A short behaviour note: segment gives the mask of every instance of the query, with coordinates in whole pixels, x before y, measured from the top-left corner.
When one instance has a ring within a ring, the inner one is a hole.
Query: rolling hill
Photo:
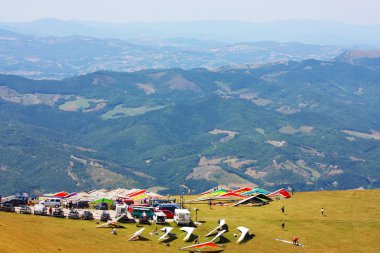
[[[306,44],[293,42],[285,43],[279,43],[271,41],[266,41],[251,43],[230,43],[191,39],[166,39],[158,41],[148,41],[141,39],[130,41],[74,35],[62,37],[53,36],[39,37],[31,35],[19,34],[5,30],[0,30],[0,73],[17,75],[37,79],[49,78],[57,79],[94,72],[98,70],[123,71],[127,72],[148,69],[156,69],[179,68],[189,69],[201,67],[214,69],[225,65],[264,64],[269,62],[286,61],[290,60],[299,61],[310,58],[325,60],[331,59],[341,53],[343,49],[337,46],[330,46]]]
[[[167,187],[162,193],[179,193],[179,185],[184,184],[198,192],[220,184],[230,187],[238,187],[243,185],[258,186],[269,189],[292,186],[297,190],[368,188],[379,187],[380,115],[379,109],[380,75],[373,66],[355,65],[340,61],[331,62],[314,60],[306,60],[298,62],[290,61],[259,66],[231,67],[209,70],[201,68],[189,70],[177,69],[146,70],[134,72],[120,72],[100,71],[59,80],[33,80],[11,75],[0,75],[0,192],[5,195],[17,191],[34,193],[63,190],[71,191],[101,187]]]

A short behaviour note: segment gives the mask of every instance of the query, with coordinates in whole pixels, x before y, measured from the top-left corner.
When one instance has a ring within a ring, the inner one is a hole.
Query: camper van
[[[186,226],[190,224],[191,222],[190,215],[190,211],[186,209],[175,209],[174,221],[178,224],[176,225],[186,225]]]

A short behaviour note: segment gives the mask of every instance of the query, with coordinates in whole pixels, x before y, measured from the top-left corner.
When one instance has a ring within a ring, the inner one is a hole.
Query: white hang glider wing
[[[225,225],[225,219],[221,219],[223,220],[220,220],[219,225],[214,229],[204,236],[207,237],[213,234],[224,225]]]
[[[222,234],[226,232],[226,230],[222,230],[218,232],[218,234],[209,242],[213,242],[217,239],[220,238]]]
[[[138,239],[142,233],[145,229],[146,228],[142,228],[136,232],[128,238],[128,241],[130,241]]]
[[[118,228],[121,226],[117,223],[119,222],[109,221],[108,222],[100,225],[96,226],[96,228]]]
[[[165,227],[160,230],[163,231],[164,233],[158,240],[168,239],[167,238],[167,234],[168,236],[173,229],[172,227]]]
[[[192,234],[195,229],[194,227],[183,227],[179,230],[187,232],[187,234],[184,238],[183,240],[186,241],[188,241],[190,238]]]
[[[292,241],[288,241],[280,238],[276,238],[278,239],[274,239],[277,241],[289,244],[293,244],[294,243]],[[297,243],[299,244],[294,244],[296,246],[304,247],[304,245],[302,244]]]
[[[241,233],[241,235],[237,241],[237,243],[241,243],[245,238],[248,233],[249,233],[249,229],[245,227],[239,226],[241,227],[237,227],[237,228]]]

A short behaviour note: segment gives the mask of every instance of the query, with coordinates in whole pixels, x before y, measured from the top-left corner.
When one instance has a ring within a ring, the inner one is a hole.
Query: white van
[[[153,221],[157,224],[165,224],[166,222],[167,217],[166,214],[161,211],[157,211],[159,212],[155,212],[153,216]]]
[[[38,204],[34,206],[34,215],[47,215],[47,208],[42,204]]]
[[[56,208],[61,206],[61,199],[59,198],[49,198],[51,199],[46,199],[46,200],[40,203],[41,204],[45,205],[47,207],[56,207]]]
[[[124,214],[127,214],[127,205],[125,204],[117,204],[115,208],[115,218],[117,218]]]
[[[189,225],[191,222],[190,215],[190,211],[187,209],[175,209],[174,220],[178,225]]]

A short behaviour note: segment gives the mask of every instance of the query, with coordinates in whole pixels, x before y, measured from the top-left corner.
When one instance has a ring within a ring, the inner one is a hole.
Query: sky
[[[294,19],[325,20],[335,20],[347,23],[361,25],[380,24],[380,0],[259,0],[142,0],[0,0],[0,22],[22,22],[45,18],[56,18],[64,20],[83,20],[118,23],[141,21],[147,22],[168,21],[220,20],[229,20],[259,22],[267,22]]]

